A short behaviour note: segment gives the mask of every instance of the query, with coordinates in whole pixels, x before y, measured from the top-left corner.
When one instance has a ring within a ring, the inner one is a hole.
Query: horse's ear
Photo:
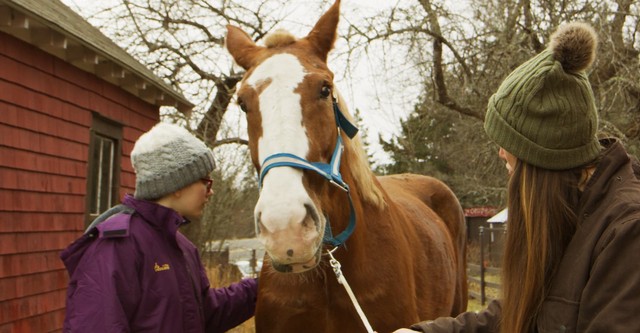
[[[257,55],[262,48],[262,47],[256,45],[249,35],[241,29],[231,25],[227,25],[227,36],[225,42],[227,49],[238,65],[242,67],[246,70],[254,66]]]
[[[320,18],[306,38],[315,49],[316,52],[319,57],[326,62],[328,53],[333,48],[337,35],[337,30],[339,19],[339,14],[340,0],[337,0],[326,13]]]

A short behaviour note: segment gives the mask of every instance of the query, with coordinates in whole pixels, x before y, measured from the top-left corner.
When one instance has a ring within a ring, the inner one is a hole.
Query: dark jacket
[[[602,142],[606,148],[596,170],[581,195],[578,212],[578,228],[567,248],[537,320],[537,332],[543,333],[560,332],[568,333],[577,332],[586,333],[605,332],[609,333],[626,332],[640,332],[640,317],[636,314],[640,306],[640,266],[636,259],[640,251],[640,184],[634,171],[638,169],[618,141],[607,140]],[[432,322],[425,322],[414,325],[413,329],[434,333],[449,332],[498,332],[498,323],[501,314],[500,303],[492,302],[485,311],[464,313],[456,318],[440,318]]]
[[[122,203],[133,210],[128,213],[118,213],[90,230],[60,254],[70,275],[64,332],[155,332],[180,333],[224,332],[253,316],[257,294],[257,283],[255,279],[245,280],[225,288],[211,289],[197,250],[193,244],[177,230],[186,221],[173,210],[154,203],[126,196]]]

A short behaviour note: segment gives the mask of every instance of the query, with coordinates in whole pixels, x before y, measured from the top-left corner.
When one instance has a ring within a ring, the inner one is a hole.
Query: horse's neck
[[[344,162],[341,168],[344,180],[350,185],[352,196],[358,196],[364,206],[371,206],[370,209],[380,210],[385,208],[386,204],[384,192],[376,177],[372,171],[367,159],[360,137],[356,136],[349,142],[345,144]]]

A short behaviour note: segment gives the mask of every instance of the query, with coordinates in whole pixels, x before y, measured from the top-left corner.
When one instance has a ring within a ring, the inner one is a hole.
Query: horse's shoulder
[[[437,204],[459,206],[459,204],[453,192],[445,183],[438,179],[430,176],[424,175],[404,173],[391,175],[379,176],[378,179],[381,185],[391,198],[398,197],[412,197],[418,199],[432,208],[436,208]]]

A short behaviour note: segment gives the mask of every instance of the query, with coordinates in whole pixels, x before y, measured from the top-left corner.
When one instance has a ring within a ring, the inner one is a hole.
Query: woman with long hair
[[[639,169],[636,160],[628,155],[620,142],[615,139],[597,139],[598,117],[592,90],[586,72],[596,58],[597,34],[588,24],[570,23],[561,27],[553,34],[548,48],[514,70],[490,99],[484,125],[486,134],[500,146],[499,155],[505,162],[509,174],[507,235],[502,270],[502,294],[499,300],[491,302],[484,311],[463,313],[455,318],[440,318],[415,324],[410,329],[400,329],[395,332],[484,332],[507,333],[558,332],[640,332],[640,266],[634,258],[640,253],[640,184],[634,171]]]

